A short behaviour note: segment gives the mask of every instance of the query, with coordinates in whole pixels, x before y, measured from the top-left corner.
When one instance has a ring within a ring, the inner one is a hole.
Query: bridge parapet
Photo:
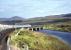
[[[0,31],[11,28],[23,28],[27,27],[27,28],[32,26],[30,25],[8,25],[0,24]]]
[[[42,25],[28,25],[30,24],[24,25],[8,25],[0,24],[0,31],[11,28],[28,28],[28,30],[37,31],[43,29]]]

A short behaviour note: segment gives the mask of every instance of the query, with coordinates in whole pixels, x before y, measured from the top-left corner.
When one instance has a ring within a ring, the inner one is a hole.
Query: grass
[[[55,30],[67,32],[71,32],[71,24],[46,24],[48,25],[44,25],[44,29]]]
[[[22,50],[23,46],[24,45],[28,45],[29,49],[30,50],[71,50],[70,46],[68,46],[68,45],[64,43],[60,40],[54,37],[45,35],[42,33],[35,32],[24,30],[26,31],[22,30],[17,37],[16,35],[15,37],[15,33],[17,32],[13,32],[13,36],[12,34],[10,44],[14,46],[15,46],[15,45]],[[16,44],[17,44],[18,45],[16,45]]]

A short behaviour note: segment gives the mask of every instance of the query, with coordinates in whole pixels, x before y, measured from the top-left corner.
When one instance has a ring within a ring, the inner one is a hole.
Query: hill
[[[16,48],[20,48],[22,50],[26,47],[24,47],[25,45],[29,47],[27,48],[30,50],[71,50],[70,46],[65,43],[57,38],[55,37],[49,36],[51,35],[46,35],[42,33],[29,31],[25,30],[22,30],[17,37],[16,35],[15,37],[16,33],[17,32],[13,32],[12,36],[11,34],[11,38],[10,45],[12,45],[16,47]],[[17,29],[16,31],[18,31]],[[16,45],[16,44],[17,44],[18,45]]]
[[[23,25],[25,23],[33,24],[36,23],[34,24],[42,23],[40,24],[52,23],[64,22],[68,22],[71,21],[71,14],[62,14],[60,15],[54,15],[41,17],[32,18],[26,19],[23,23],[22,21]]]
[[[40,17],[33,18],[25,19],[21,17],[15,16],[11,18],[4,18],[0,18],[1,19],[0,22],[1,23],[5,23],[9,24],[12,23],[10,24],[14,23],[13,24],[17,23],[22,24],[20,23],[25,24],[40,23],[44,23],[42,24],[49,23],[53,23],[62,22],[66,22],[71,21],[71,13],[67,14],[63,14],[59,15],[52,15],[48,16]],[[20,21],[20,22],[19,23],[19,21]]]
[[[0,18],[1,19],[0,22],[2,24],[13,24],[22,22],[26,19],[16,16],[9,18]]]

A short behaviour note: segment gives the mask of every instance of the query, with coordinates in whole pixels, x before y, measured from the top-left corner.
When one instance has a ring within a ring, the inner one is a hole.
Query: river
[[[50,30],[40,30],[38,31],[44,33],[48,35],[53,35],[60,38],[65,41],[69,44],[71,45],[71,32],[63,32]]]

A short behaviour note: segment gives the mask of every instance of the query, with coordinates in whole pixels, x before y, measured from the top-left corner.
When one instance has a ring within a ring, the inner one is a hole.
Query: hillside
[[[21,23],[25,24],[23,23],[35,24],[42,23],[43,24],[50,23],[54,23],[63,22],[67,22],[71,21],[71,13],[67,14],[56,15],[46,16],[42,17],[38,17],[26,19],[26,20]]]
[[[2,24],[13,24],[22,22],[26,19],[16,16],[9,18],[0,18],[1,19],[0,22]]]
[[[52,36],[43,34],[44,33],[35,32],[24,30],[21,31],[18,36],[14,36],[16,35],[16,31],[19,31],[17,30],[14,32],[13,33],[10,38],[11,38],[10,45],[14,47],[19,48],[19,50],[24,50],[26,48],[25,45],[29,47],[27,48],[30,50],[71,50],[70,46],[65,43],[57,38],[53,37]]]
[[[71,14],[63,14],[59,15],[54,15],[41,17],[31,18],[25,21],[28,22],[28,21],[31,22],[51,22],[59,20],[58,21],[64,20],[69,21],[67,20],[71,20]]]
[[[59,15],[52,15],[48,16],[40,17],[33,18],[25,19],[21,17],[15,16],[11,18],[0,18],[1,19],[0,22],[1,23],[13,24],[17,23],[22,24],[20,23],[25,24],[32,24],[37,23],[35,24],[40,23],[44,24],[49,23],[54,23],[63,22],[67,22],[71,21],[71,13],[67,14],[63,14]]]

